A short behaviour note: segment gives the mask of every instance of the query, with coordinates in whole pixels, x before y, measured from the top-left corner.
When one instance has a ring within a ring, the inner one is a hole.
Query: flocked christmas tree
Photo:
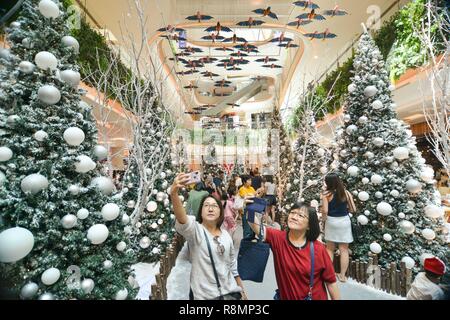
[[[358,211],[357,216],[352,218],[363,226],[363,237],[352,245],[353,254],[356,258],[367,259],[369,251],[378,254],[381,264],[404,261],[408,267],[416,266],[415,272],[420,266],[420,257],[430,253],[446,260],[445,254],[449,251],[444,242],[446,231],[443,227],[443,211],[436,197],[432,169],[425,165],[425,161],[417,150],[415,139],[407,125],[397,119],[394,104],[391,97],[393,87],[390,83],[382,56],[369,34],[365,32],[360,39],[357,55],[354,62],[355,74],[348,88],[344,117],[345,127],[337,131],[337,151],[334,155],[335,160],[332,164],[332,168],[340,168],[347,188],[353,193]]]
[[[215,141],[213,136],[213,138],[211,138],[206,147],[206,154],[203,156],[202,161],[202,168],[204,177],[205,179],[208,175],[212,175],[214,177],[218,177],[219,173],[222,169],[220,164],[218,163],[218,159],[216,151]]]
[[[80,78],[75,61],[79,46],[78,41],[69,36],[69,30],[65,23],[67,16],[58,2],[49,0],[27,0],[23,3],[22,16],[8,28],[8,42],[11,46],[11,52],[2,52],[0,81],[2,85],[0,89],[0,169],[4,178],[0,187],[0,275],[16,297],[27,299],[122,299],[134,297],[135,290],[129,285],[130,265],[134,260],[133,252],[128,250],[128,240],[122,229],[122,210],[111,197],[115,187],[110,179],[99,175],[97,164],[92,159],[101,160],[107,156],[106,148],[96,145],[97,131],[89,106],[80,101],[78,86]]]

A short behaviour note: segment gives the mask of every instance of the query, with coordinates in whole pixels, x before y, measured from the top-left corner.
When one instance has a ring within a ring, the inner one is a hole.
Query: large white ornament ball
[[[359,192],[358,195],[358,199],[361,201],[367,201],[369,198],[369,194],[367,192],[363,191],[361,192]]]
[[[361,116],[358,120],[359,123],[363,124],[367,123],[368,119],[366,116]]]
[[[150,201],[149,203],[148,201],[146,208],[149,212],[153,212],[157,210],[157,203],[154,201]]]
[[[51,53],[46,51],[42,51],[38,53],[37,53],[35,57],[35,62],[38,67],[43,70],[47,70],[49,69],[53,71],[57,69],[58,61],[56,57]]]
[[[378,190],[375,194],[375,197],[378,198],[382,198],[383,196],[384,195],[380,192]]]
[[[379,174],[375,174],[371,176],[371,183],[377,185],[382,183],[383,181],[383,180],[382,176],[378,175]]]
[[[67,214],[61,219],[61,223],[64,229],[70,229],[76,226],[77,222],[77,218],[75,215],[71,214]]]
[[[33,248],[34,244],[34,237],[32,233],[28,230],[24,228],[18,227],[7,229],[0,233],[0,262],[5,263],[15,262],[20,260],[29,254]]]
[[[96,168],[96,163],[89,157],[85,155],[79,155],[77,158],[78,161],[75,164],[75,171],[79,173],[86,173]]]
[[[166,194],[163,192],[158,192],[156,196],[156,200],[159,202],[160,202],[164,201],[165,197],[164,195]]]
[[[103,160],[107,158],[108,156],[108,151],[104,146],[100,145],[96,145],[94,148],[94,153],[97,159],[99,160]]]
[[[146,249],[147,248],[150,246],[151,242],[149,237],[146,236],[144,237],[140,240],[139,244],[142,249]]]
[[[75,88],[77,88],[80,82],[81,78],[81,76],[79,72],[71,70],[65,70],[60,72],[60,76],[61,80],[65,82],[67,84]]]
[[[407,203],[408,208],[413,209],[414,209],[416,205],[414,201],[409,200]]]
[[[77,185],[71,185],[70,187],[69,185],[68,192],[72,195],[77,195],[79,194],[81,190],[79,186]]]
[[[422,187],[421,183],[420,182],[416,180],[411,178],[406,183],[406,187],[408,191],[408,192],[413,193],[417,193],[421,191]]]
[[[397,198],[400,194],[399,195],[399,191],[395,190],[392,190],[390,193],[390,195],[394,197],[395,198]]]
[[[126,248],[126,243],[124,241],[120,241],[116,246],[116,249],[121,252],[125,250]]]
[[[135,202],[134,200],[130,200],[129,202],[128,200],[127,207],[130,208],[134,208],[136,203]]]
[[[351,166],[347,169],[347,173],[351,176],[357,176],[359,171],[359,168],[355,166]]]
[[[388,242],[392,240],[392,236],[389,234],[387,233],[383,235],[383,239]]]
[[[128,296],[128,291],[125,287],[125,289],[123,289],[117,292],[114,299],[117,300],[125,300]]]
[[[430,241],[434,239],[435,239],[436,235],[434,231],[431,229],[427,228],[422,230],[422,235],[425,239]]]
[[[426,166],[428,167],[423,168],[423,169],[420,176],[421,178],[424,182],[429,183],[433,182],[434,178],[434,170],[430,167]]]
[[[366,177],[365,177],[361,180],[363,184],[368,184],[370,180]]]
[[[153,229],[157,229],[158,228],[158,224],[154,222],[154,223],[151,224],[151,226]]]
[[[103,224],[96,224],[92,226],[88,229],[87,237],[89,241],[90,240],[92,244],[100,244],[104,242],[107,238],[109,234],[109,231],[107,227]]]
[[[324,156],[325,154],[325,150],[321,148],[320,147],[317,151],[317,155],[320,157]]]
[[[355,84],[353,84],[353,83],[349,85],[348,88],[348,92],[350,93],[354,92],[357,88]]]
[[[372,142],[376,147],[382,147],[384,144],[384,139],[379,137],[377,137],[373,139]]]
[[[72,146],[79,146],[85,139],[85,135],[84,131],[79,128],[75,127],[70,127],[64,131],[63,137],[66,142],[67,143]]]
[[[415,264],[415,263],[414,259],[410,258],[412,257],[406,256],[401,259],[402,260],[400,261],[405,263],[405,267],[409,269],[410,269],[414,268]]]
[[[79,45],[78,40],[71,36],[64,36],[61,41],[65,47],[71,47],[77,54],[79,51]]]
[[[381,246],[376,242],[374,242],[370,244],[370,249],[373,253],[378,254],[382,251],[382,250]]]
[[[369,86],[364,89],[364,95],[369,98],[370,97],[372,97],[377,94],[378,91],[376,87],[374,86]]]
[[[409,221],[405,220],[402,220],[399,224],[400,229],[403,233],[408,234],[413,234],[415,230],[415,228],[414,224]]]
[[[43,272],[43,273],[41,276],[41,281],[46,285],[52,285],[58,281],[61,275],[59,269],[55,268],[50,268]]]
[[[55,18],[59,17],[60,13],[60,11],[56,3],[50,0],[41,0],[38,5],[39,12],[45,17],[48,18]]]
[[[393,152],[394,157],[398,160],[404,160],[409,158],[409,152],[408,148],[402,147],[398,147],[394,149]]]
[[[55,300],[55,296],[52,293],[46,292],[45,293],[40,296],[39,296],[38,300]]]
[[[114,190],[114,184],[112,180],[110,178],[106,177],[97,177],[93,179],[91,184],[97,188],[105,195],[110,195]]]
[[[39,288],[37,284],[33,282],[28,283],[22,287],[20,295],[22,299],[30,299],[34,297],[37,293]]]
[[[369,220],[368,219],[365,215],[359,215],[357,218],[358,223],[362,224],[360,225],[364,225],[368,224]]]
[[[41,142],[47,139],[48,138],[48,134],[44,131],[42,130],[38,130],[40,131],[35,132],[33,136],[35,140],[36,140],[40,142]]]
[[[22,191],[26,193],[30,193],[34,195],[47,188],[49,184],[47,178],[39,174],[31,174],[24,178],[21,182],[21,187]]]
[[[120,212],[120,209],[118,205],[114,203],[109,203],[107,204],[106,204],[102,207],[101,214],[104,220],[109,221],[111,221],[115,219],[119,216]]]
[[[373,159],[375,155],[373,154],[375,153],[373,153],[369,151],[364,154],[366,158],[367,157],[369,159]]]
[[[81,220],[82,220],[86,219],[89,215],[89,211],[87,209],[83,208],[82,208],[77,211],[77,218]]]
[[[52,105],[56,104],[60,101],[61,97],[61,93],[60,92],[57,88],[52,85],[45,85],[41,87],[40,87],[38,91],[38,98],[44,103],[48,105]]]
[[[392,207],[389,203],[385,202],[381,202],[377,205],[376,209],[378,213],[384,216],[386,216],[390,215],[393,211]]]
[[[91,293],[94,288],[95,284],[93,280],[88,278],[86,279],[84,279],[81,283],[81,288],[85,294],[87,294]]]
[[[347,134],[349,134],[349,135],[356,131],[357,131],[358,127],[355,125],[349,125],[346,129]]]
[[[130,218],[127,214],[123,214],[122,219],[122,223],[125,225],[129,223],[130,222]]]
[[[108,260],[105,260],[103,263],[103,267],[106,269],[110,269],[113,265],[112,261]]]
[[[383,108],[383,104],[380,100],[377,100],[373,101],[371,105],[374,110],[378,110]]]
[[[12,158],[13,154],[12,150],[8,147],[0,147],[0,162],[4,162],[8,161]]]
[[[34,72],[35,66],[34,64],[28,61],[23,61],[19,63],[19,69],[22,73],[26,74],[30,74]]]
[[[430,218],[439,218],[444,216],[444,208],[442,207],[431,204],[429,205],[427,205],[424,209],[425,215]]]
[[[368,216],[370,215],[370,211],[369,210],[365,210],[364,213],[367,217]]]

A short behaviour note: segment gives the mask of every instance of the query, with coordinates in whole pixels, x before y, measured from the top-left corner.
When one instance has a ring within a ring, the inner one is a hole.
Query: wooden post
[[[151,300],[158,300],[157,293],[157,285],[155,284],[154,283],[151,287]]]
[[[356,269],[356,261],[352,261],[351,264],[351,270],[350,277],[354,279],[355,279]]]
[[[356,260],[355,263],[355,278],[354,276],[355,281],[360,282],[359,273],[360,272],[359,269],[359,262],[360,264],[359,260]]]
[[[405,298],[411,287],[412,277],[412,270],[410,269],[406,269],[405,280],[405,289],[406,291]]]
[[[402,296],[406,296],[406,265],[403,261],[402,263],[401,261],[400,266],[401,271],[400,276],[401,286],[400,295]]]
[[[396,281],[396,264],[395,262],[391,262],[390,265],[390,277],[391,289],[391,293],[395,294],[397,292]]]
[[[381,268],[380,271],[380,286],[382,290],[388,291],[389,289],[387,285],[386,278],[386,272],[385,268]]]
[[[367,277],[368,279],[367,273],[368,265],[370,265],[370,257],[369,259],[369,264],[368,262],[364,262],[363,264],[362,273],[362,280],[365,285],[367,282]]]

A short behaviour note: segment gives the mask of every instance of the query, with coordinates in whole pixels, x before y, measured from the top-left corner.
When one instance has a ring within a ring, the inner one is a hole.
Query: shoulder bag
[[[358,241],[360,238],[362,234],[362,230],[360,225],[356,222],[353,221],[349,214],[349,218],[351,222],[351,228],[352,234],[354,241]],[[350,198],[349,198],[347,193],[348,191],[346,190],[345,192],[347,201],[347,205],[349,210],[349,213],[356,214],[356,209],[353,205]]]

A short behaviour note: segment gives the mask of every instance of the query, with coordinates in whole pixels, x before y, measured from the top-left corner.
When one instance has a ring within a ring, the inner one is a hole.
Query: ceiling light
[[[314,55],[314,59],[318,59],[318,56],[316,55]]]

